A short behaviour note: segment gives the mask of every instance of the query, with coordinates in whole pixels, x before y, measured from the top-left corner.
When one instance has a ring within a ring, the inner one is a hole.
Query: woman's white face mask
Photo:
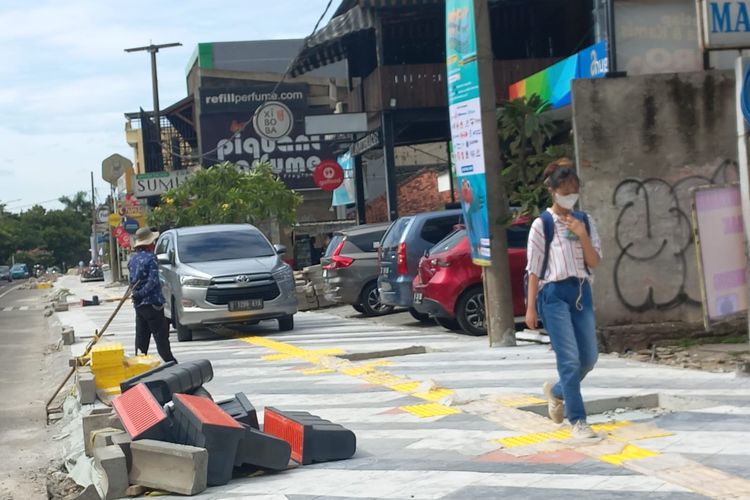
[[[572,210],[575,206],[579,199],[579,193],[572,193],[565,195],[555,194],[555,202],[562,208],[566,210]]]

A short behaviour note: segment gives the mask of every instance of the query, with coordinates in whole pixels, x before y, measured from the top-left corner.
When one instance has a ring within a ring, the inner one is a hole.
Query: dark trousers
[[[135,307],[136,313],[136,336],[135,340],[136,352],[147,355],[150,342],[150,337],[153,335],[159,355],[165,362],[176,361],[171,351],[169,336],[169,326],[162,307],[157,309],[152,305],[146,305]]]

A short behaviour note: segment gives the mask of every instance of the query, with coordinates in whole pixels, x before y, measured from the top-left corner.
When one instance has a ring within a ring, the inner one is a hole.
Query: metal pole
[[[607,27],[608,37],[609,63],[610,73],[618,73],[617,60],[617,49],[616,36],[615,11],[614,0],[607,0]]]
[[[118,245],[113,233],[113,227],[108,223],[109,230],[110,260],[110,266],[112,278],[112,282],[115,283],[120,280],[119,257],[117,247]],[[113,214],[117,214],[115,195],[115,188],[111,185],[111,194]]]
[[[151,62],[152,83],[153,103],[153,110],[157,139],[160,145],[162,140],[160,121],[160,113],[158,89],[158,81],[156,59],[156,54],[159,50],[158,47],[152,46],[153,47],[150,51],[149,49]]]
[[[487,327],[490,347],[509,346],[516,345],[507,243],[506,227],[510,220],[507,195],[501,173],[503,167],[498,137],[496,111],[496,98],[493,67],[494,63],[491,40],[488,0],[473,0],[474,4],[477,44],[477,55],[479,76],[482,129],[486,169],[487,201],[489,224],[491,264],[484,269],[485,311],[485,323]]]
[[[362,156],[360,155],[354,157],[356,205],[358,225],[366,224],[366,205],[364,179],[364,164]]]
[[[92,229],[92,259],[94,264],[97,264],[98,254],[97,229],[96,212],[95,196],[94,183],[94,175],[92,170],[91,175],[91,195]]]

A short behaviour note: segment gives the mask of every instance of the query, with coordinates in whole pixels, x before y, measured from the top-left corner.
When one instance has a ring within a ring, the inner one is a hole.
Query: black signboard
[[[259,162],[268,161],[272,166],[274,171],[290,189],[317,189],[313,179],[314,168],[324,159],[335,159],[335,145],[322,141],[322,136],[307,136],[304,132],[304,119],[307,114],[316,114],[307,105],[307,84],[283,84],[274,92],[275,84],[255,84],[239,88],[200,88],[199,95],[201,106],[200,124],[201,144],[205,167],[223,161],[229,161],[244,169],[249,169]],[[293,124],[288,135],[277,139],[268,139],[258,133],[252,119],[258,108],[269,103],[281,103],[292,115]],[[241,127],[249,121],[246,127]]]

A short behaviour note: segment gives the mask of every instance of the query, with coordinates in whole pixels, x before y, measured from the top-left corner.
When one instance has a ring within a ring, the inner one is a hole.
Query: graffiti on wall
[[[613,195],[612,202],[620,211],[616,222],[615,235],[618,251],[614,271],[614,287],[619,300],[631,312],[665,311],[681,306],[701,306],[691,221],[690,189],[699,186],[732,182],[738,180],[738,167],[734,161],[726,160],[714,168],[699,169],[712,173],[708,175],[689,174],[672,181],[659,178],[637,179],[626,179],[617,186]]]

